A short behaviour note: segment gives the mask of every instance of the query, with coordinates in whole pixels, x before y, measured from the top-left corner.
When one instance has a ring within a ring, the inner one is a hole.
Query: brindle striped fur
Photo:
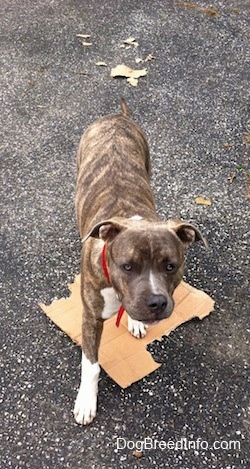
[[[86,130],[80,142],[77,158],[77,164],[78,172],[76,198],[76,207],[79,230],[83,238],[96,223],[114,216],[121,216],[129,218],[137,213],[148,219],[156,220],[154,198],[149,184],[150,168],[150,162],[148,145],[143,133],[139,126],[134,123],[130,117],[126,104],[122,101],[123,114],[104,117],[97,120]],[[104,204],[100,204],[102,200],[106,200]]]

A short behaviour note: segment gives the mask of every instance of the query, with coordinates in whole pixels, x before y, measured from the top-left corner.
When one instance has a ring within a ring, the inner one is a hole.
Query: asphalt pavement
[[[249,151],[250,137],[249,96],[249,3],[245,1],[185,2],[137,0],[100,1],[60,0],[2,0],[0,4],[1,22],[1,161],[0,207],[1,213],[0,262],[1,306],[1,379],[0,402],[1,468],[169,468],[246,468],[249,457],[248,383],[249,335],[249,212],[250,184]],[[79,271],[81,244],[77,230],[74,209],[76,148],[83,130],[97,117],[118,111],[121,96],[126,99],[134,118],[144,130],[149,142],[153,167],[152,183],[160,218],[180,217],[195,223],[209,240],[209,251],[197,246],[189,251],[185,280],[206,292],[216,301],[215,311],[202,321],[192,320],[149,348],[155,359],[163,364],[158,370],[123,391],[102,371],[99,386],[98,416],[89,427],[80,427],[74,421],[72,412],[80,378],[80,349],[45,316],[38,305],[69,294],[68,285]],[[123,63],[133,69],[147,69],[147,74],[139,78],[137,86],[133,86],[124,78],[110,78],[111,68]],[[196,204],[196,197],[202,197],[212,205]]]

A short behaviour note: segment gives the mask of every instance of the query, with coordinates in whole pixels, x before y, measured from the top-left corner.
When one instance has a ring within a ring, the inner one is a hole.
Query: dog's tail
[[[130,116],[130,112],[129,110],[126,102],[124,98],[121,98],[121,102],[120,102],[122,113],[125,117],[132,117]]]

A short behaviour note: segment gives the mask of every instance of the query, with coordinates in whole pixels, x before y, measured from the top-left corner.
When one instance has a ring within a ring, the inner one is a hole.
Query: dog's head
[[[111,282],[125,309],[132,319],[139,320],[149,324],[170,316],[174,308],[173,292],[182,279],[184,267],[184,259],[187,248],[194,242],[201,241],[206,244],[205,240],[197,228],[190,224],[179,220],[171,220],[167,222],[156,221],[136,220],[117,217],[97,223],[83,241],[90,237],[100,238],[107,244],[107,263]]]

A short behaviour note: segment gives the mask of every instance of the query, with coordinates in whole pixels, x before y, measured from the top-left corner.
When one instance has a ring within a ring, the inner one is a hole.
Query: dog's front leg
[[[103,319],[96,319],[92,318],[92,321],[83,321],[82,330],[82,352],[81,375],[81,382],[74,408],[74,415],[77,423],[85,425],[91,423],[96,415],[97,402],[98,384],[100,369],[98,362],[98,351],[103,325]]]
[[[128,330],[131,334],[132,335],[137,338],[142,338],[146,336],[148,326],[143,323],[143,322],[136,320],[132,319],[128,314]]]

